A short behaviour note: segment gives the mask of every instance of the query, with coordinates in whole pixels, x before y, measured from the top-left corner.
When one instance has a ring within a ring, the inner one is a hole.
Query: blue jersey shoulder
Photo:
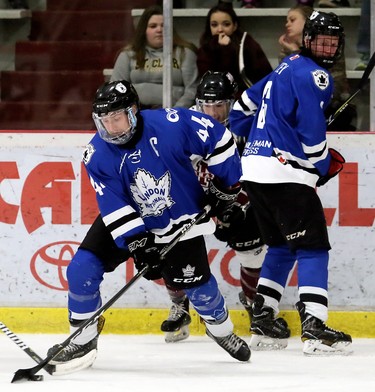
[[[276,73],[282,74],[285,68],[286,73],[290,75],[291,81],[295,89],[300,94],[304,94],[309,95],[313,93],[323,98],[327,105],[332,95],[333,87],[333,80],[329,71],[315,63],[312,59],[297,54],[284,59],[285,61],[278,66],[275,70]]]

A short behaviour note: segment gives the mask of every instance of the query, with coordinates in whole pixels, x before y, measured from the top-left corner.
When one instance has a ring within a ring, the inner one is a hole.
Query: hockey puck
[[[29,380],[32,381],[42,381],[44,380],[44,376],[42,375],[33,375],[29,377]]]

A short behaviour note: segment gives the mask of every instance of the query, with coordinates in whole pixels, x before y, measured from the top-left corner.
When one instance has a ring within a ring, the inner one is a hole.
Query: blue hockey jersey
[[[193,164],[203,159],[207,164],[210,171],[218,178],[225,187],[237,183],[242,174],[240,158],[230,131],[207,115],[183,108],[143,110],[138,117],[137,132],[143,135],[132,145],[120,146],[105,142],[97,133],[84,150],[83,158],[91,183],[95,189],[100,212],[117,245],[122,248],[126,248],[127,238],[146,231],[152,231],[156,236],[156,242],[165,243],[173,239],[177,231],[199,213],[205,205],[205,195],[194,169]],[[208,222],[197,225],[185,235],[184,240],[199,235],[213,233],[215,225],[211,218]]]
[[[327,173],[330,162],[330,156],[328,152],[326,136],[326,121],[324,112],[332,96],[333,82],[331,75],[308,57],[294,55],[284,59],[282,63],[271,73],[243,93],[240,100],[236,102],[230,114],[230,128],[235,135],[249,137],[242,156],[243,180],[253,181],[263,183],[276,183],[285,182],[300,183],[315,187],[318,177]]]

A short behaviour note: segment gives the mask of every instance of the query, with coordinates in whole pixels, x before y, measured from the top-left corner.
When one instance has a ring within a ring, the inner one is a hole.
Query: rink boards
[[[66,268],[94,218],[98,213],[94,194],[81,161],[82,150],[92,136],[92,132],[21,132],[2,132],[0,134],[0,182],[0,223],[2,238],[0,272],[0,311],[3,319],[24,320],[36,318],[38,326],[45,314],[53,327],[65,328],[67,291]],[[375,267],[374,247],[375,187],[375,133],[329,134],[329,144],[344,155],[347,163],[343,172],[325,186],[318,189],[325,210],[332,248],[330,255],[329,296],[331,313],[329,317],[344,320],[348,315],[358,317],[359,333],[364,330],[373,331],[375,324],[371,315],[375,308],[375,287],[373,283]],[[127,318],[140,320],[140,324],[157,325],[165,316],[169,303],[163,283],[142,280],[122,297],[112,311],[113,325],[123,317],[122,326]],[[234,252],[210,236],[207,243],[212,270],[239,325],[247,326],[248,321],[238,302],[239,283],[239,262]],[[113,296],[134,274],[133,263],[124,263],[114,273],[106,275],[102,286],[103,302]],[[296,312],[291,311],[297,299],[297,274],[294,270],[281,305],[293,321]],[[195,330],[199,333],[200,327],[197,321]]]

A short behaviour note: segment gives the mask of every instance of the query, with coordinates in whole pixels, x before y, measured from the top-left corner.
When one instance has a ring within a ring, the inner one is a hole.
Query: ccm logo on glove
[[[133,257],[135,266],[139,272],[141,270],[148,265],[148,272],[143,276],[149,280],[154,280],[162,278],[161,271],[163,266],[160,258],[160,254],[158,249],[155,245],[154,240],[154,235],[151,233],[142,233],[128,239],[128,247],[130,252]]]
[[[128,248],[130,252],[134,252],[136,249],[145,247],[148,238],[146,237],[143,238],[139,240],[135,240],[128,245]]]

